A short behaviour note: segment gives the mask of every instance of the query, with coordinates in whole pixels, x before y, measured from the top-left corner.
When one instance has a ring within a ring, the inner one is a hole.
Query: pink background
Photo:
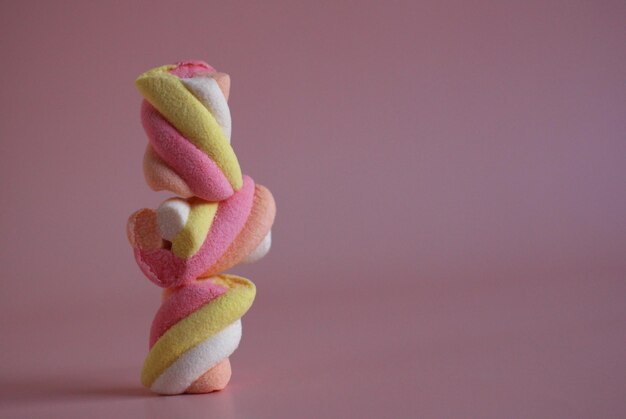
[[[2,2],[0,13],[1,90],[0,165],[1,196],[0,417],[482,417],[610,418],[626,416],[626,83],[626,4],[622,1],[428,1],[418,2],[86,2]],[[147,350],[149,324],[159,304],[159,292],[137,269],[123,230],[129,213],[143,207],[155,207],[167,194],[149,191],[140,172],[146,139],[138,120],[140,98],[132,81],[147,68],[187,58],[201,58],[232,76],[233,143],[245,172],[272,190],[279,205],[272,253],[256,265],[233,269],[258,284],[257,301],[245,319],[243,343],[232,358],[234,373],[230,387],[222,393],[198,396],[155,397],[141,387],[137,376]]]

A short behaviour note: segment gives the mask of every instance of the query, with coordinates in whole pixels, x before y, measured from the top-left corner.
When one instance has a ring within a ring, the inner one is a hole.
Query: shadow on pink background
[[[24,2],[3,2],[0,8],[1,103],[0,146],[2,291],[0,297],[0,417],[433,417],[617,418],[626,416],[626,186],[625,3],[617,1],[426,2]],[[150,67],[189,58],[203,59],[232,76],[233,144],[245,172],[272,190],[279,205],[272,252],[263,262],[233,270],[257,283],[257,301],[244,320],[244,337],[232,360],[234,374],[230,387],[222,393],[199,396],[155,397],[140,387],[138,376],[147,348],[149,325],[159,303],[159,292],[137,269],[124,233],[127,216],[138,208],[157,206],[168,194],[149,191],[140,169],[146,140],[139,122],[140,97],[132,84],[136,76]]]

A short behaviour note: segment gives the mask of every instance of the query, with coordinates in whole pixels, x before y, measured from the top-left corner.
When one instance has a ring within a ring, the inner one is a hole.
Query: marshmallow
[[[231,275],[221,275],[185,285],[167,293],[153,323],[150,344],[150,350],[144,364],[141,375],[142,384],[158,394],[178,394],[186,392],[195,382],[193,393],[203,388],[207,391],[214,390],[226,373],[230,378],[230,369],[215,371],[207,376],[205,374],[228,358],[238,347],[241,337],[241,318],[251,306],[256,293],[254,284],[244,278]],[[203,377],[212,383],[197,384],[196,382]]]
[[[166,66],[155,68],[138,76],[135,85],[145,99],[142,105],[142,123],[152,148],[169,171],[163,170],[154,159],[145,158],[149,164],[144,164],[145,177],[158,188],[167,188],[169,184],[176,185],[180,183],[178,179],[168,180],[171,171],[185,183],[195,196],[211,201],[217,201],[225,199],[241,188],[243,180],[241,170],[236,156],[230,144],[230,138],[232,129],[230,112],[227,101],[231,78],[222,73],[218,73],[210,66],[197,63],[187,64],[176,66]]]
[[[135,257],[139,266],[146,276],[157,285],[166,288],[173,287],[218,274],[243,261],[248,255],[261,256],[267,252],[271,238],[266,238],[271,228],[276,212],[275,202],[269,190],[260,185],[255,185],[251,178],[244,176],[244,183],[241,189],[227,200],[216,202],[207,202],[195,197],[163,204],[161,220],[149,209],[142,210],[132,216],[128,226],[136,226],[134,230],[129,230],[129,238],[134,247]],[[159,247],[154,247],[154,236],[161,237],[171,241],[171,248],[165,243]],[[182,202],[188,203],[189,212],[183,209],[185,206]],[[151,243],[149,247],[141,246],[146,242]],[[158,219],[156,223],[149,220],[154,217]],[[155,233],[151,228],[159,230]]]

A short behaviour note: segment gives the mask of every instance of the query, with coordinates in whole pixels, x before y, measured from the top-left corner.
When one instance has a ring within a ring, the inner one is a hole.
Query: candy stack
[[[142,209],[131,215],[128,221],[127,232],[138,265],[147,278],[164,289],[162,304],[153,321],[150,334],[149,351],[142,370],[141,381],[146,387],[159,394],[206,393],[223,389],[229,382],[231,375],[230,356],[237,348],[241,338],[241,318],[251,306],[255,295],[255,285],[247,279],[222,272],[238,264],[253,262],[263,257],[271,247],[271,230],[276,210],[274,199],[269,190],[243,175],[230,141],[232,128],[228,100],[230,84],[229,76],[200,61],[190,61],[155,68],[139,76],[135,84],[144,98],[141,108],[141,119],[149,141],[144,157],[143,169],[146,181],[152,189],[169,191],[178,195],[163,202],[156,210]]]

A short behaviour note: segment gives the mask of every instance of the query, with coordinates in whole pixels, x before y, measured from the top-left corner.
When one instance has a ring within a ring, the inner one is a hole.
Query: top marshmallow
[[[189,61],[155,68],[144,73],[137,78],[136,86],[144,98],[141,115],[142,123],[149,139],[149,143],[144,160],[144,174],[149,185],[156,190],[168,190],[182,197],[196,196],[208,201],[220,201],[228,198],[242,187],[243,181],[241,170],[236,156],[230,144],[232,126],[230,113],[227,102],[231,81],[227,74],[217,72],[212,66],[200,61]]]

